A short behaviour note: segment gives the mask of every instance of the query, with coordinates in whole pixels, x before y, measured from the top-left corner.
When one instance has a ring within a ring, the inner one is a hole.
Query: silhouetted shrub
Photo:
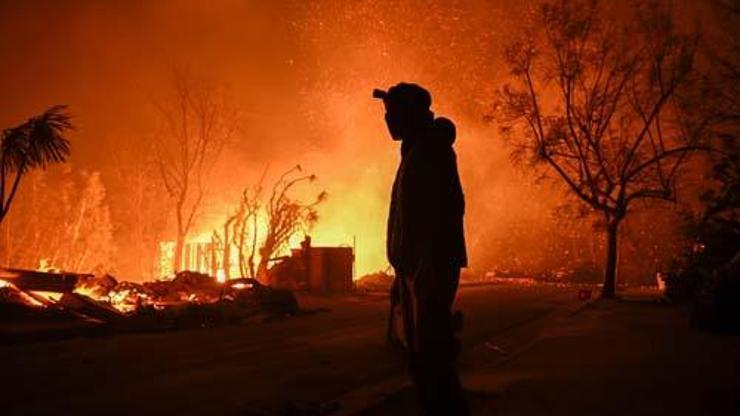
[[[691,303],[690,314],[691,323],[699,328],[722,332],[740,332],[740,268],[736,257],[730,264],[716,271],[710,276],[702,280],[702,285],[693,298]]]

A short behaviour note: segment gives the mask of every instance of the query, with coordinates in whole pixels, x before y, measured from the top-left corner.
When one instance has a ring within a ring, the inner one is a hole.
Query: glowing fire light
[[[17,292],[21,298],[29,305],[41,308],[44,308],[48,305],[41,301],[47,298],[40,296],[49,292],[30,292],[33,294],[29,294],[22,291]],[[0,279],[0,288],[15,288],[14,284],[8,281]]]
[[[59,302],[63,294],[55,292],[39,291],[31,291],[34,295],[38,296],[51,302]]]
[[[240,282],[240,283],[233,284],[231,287],[238,290],[242,290],[250,288],[252,288],[252,286],[253,285]]]
[[[49,273],[59,273],[61,270],[53,265],[47,258],[41,258],[39,261],[39,265],[37,269],[39,271]]]

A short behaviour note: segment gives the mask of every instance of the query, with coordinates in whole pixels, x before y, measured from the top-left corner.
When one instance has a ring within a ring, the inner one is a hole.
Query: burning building
[[[277,263],[269,270],[270,281],[274,286],[295,289],[304,289],[311,292],[327,294],[332,293],[347,293],[353,291],[354,247],[327,247],[311,246],[311,238],[307,236],[301,244],[301,248],[291,250],[291,255],[279,258]]]
[[[353,290],[354,263],[355,255],[354,248],[346,246],[312,246],[311,238],[307,235],[298,248],[291,249],[290,254],[269,259],[270,266],[266,276],[261,276],[262,280],[275,287],[325,294],[348,293]],[[223,248],[216,241],[210,242],[190,242],[185,244],[179,267],[179,269],[202,273],[214,276],[220,281],[227,281],[226,276],[239,276],[240,272],[236,264],[231,264],[228,274],[224,268],[222,252]],[[162,276],[173,276],[171,265],[174,242],[165,242],[160,244],[160,272]]]

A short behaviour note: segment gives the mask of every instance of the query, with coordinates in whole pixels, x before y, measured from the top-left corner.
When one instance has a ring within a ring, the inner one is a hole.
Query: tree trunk
[[[237,245],[238,261],[240,277],[242,278],[249,277],[255,277],[253,276],[247,276],[246,268],[245,255],[244,256],[245,237],[246,229],[245,220],[240,220]],[[235,234],[235,240],[237,237]]]
[[[224,244],[223,265],[222,264],[224,275],[224,279],[228,281],[231,279],[231,249],[230,244]]]
[[[224,277],[226,281],[230,280],[231,278],[230,272],[231,268],[231,238],[229,234],[230,221],[228,221],[224,227],[223,257],[222,268],[223,266]]]
[[[257,280],[264,284],[269,285],[270,283],[268,273],[268,257],[261,257],[257,267],[256,276]]]
[[[24,161],[18,169],[12,186],[10,192],[6,198],[5,195],[5,183],[4,183],[7,178],[5,178],[5,174],[3,174],[3,198],[0,202],[0,222],[1,224],[8,212],[11,204],[13,200],[18,189],[19,183],[24,171],[25,171],[26,164]]]
[[[175,247],[173,258],[173,273],[177,273],[181,271],[182,265],[182,258],[184,246],[184,242],[185,236],[181,231],[178,231],[176,238]]]
[[[268,230],[268,234],[265,238],[264,244],[259,249],[260,258],[257,266],[256,275],[257,280],[264,284],[269,285],[271,284],[269,276],[269,262],[274,253],[274,238],[270,235]]]
[[[618,266],[618,233],[620,222],[620,220],[612,219],[608,221],[607,230],[607,253],[604,282],[601,298],[615,298],[616,294],[616,285]]]
[[[176,274],[182,270],[182,262],[183,252],[187,231],[184,224],[183,217],[183,209],[185,198],[185,191],[180,196],[176,206],[176,225],[177,229],[175,245],[175,251],[173,257],[173,265],[172,269],[174,274]]]
[[[252,228],[253,232],[252,239],[252,244],[250,254],[248,261],[249,270],[251,278],[256,278],[256,274],[254,260],[257,248],[257,216],[255,212],[252,218],[253,223]]]

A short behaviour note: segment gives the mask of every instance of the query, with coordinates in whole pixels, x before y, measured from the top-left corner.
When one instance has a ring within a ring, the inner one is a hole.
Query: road
[[[209,414],[236,415],[287,414],[292,407],[306,407],[313,403],[337,403],[337,398],[404,374],[403,354],[386,346],[384,338],[388,300],[378,296],[327,298],[303,296],[299,299],[304,307],[329,309],[319,313],[263,323],[154,334],[132,334],[2,346],[0,350],[3,361],[3,387],[0,391],[4,414]],[[464,311],[466,322],[462,337],[464,351],[478,347],[487,340],[540,318],[557,308],[573,303],[574,290],[542,286],[497,286],[461,288],[457,306]]]

